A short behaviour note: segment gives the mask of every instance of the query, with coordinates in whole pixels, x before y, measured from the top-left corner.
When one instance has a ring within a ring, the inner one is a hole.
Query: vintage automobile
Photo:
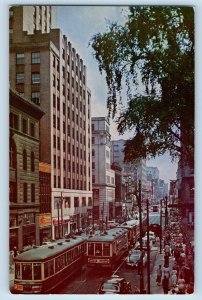
[[[120,277],[116,275],[114,275],[109,278],[104,280],[100,285],[99,289],[98,290],[98,294],[132,294],[131,283],[126,281],[125,279]]]
[[[139,264],[140,264],[141,256],[141,251],[137,250],[133,250],[135,251],[130,251],[130,252],[126,260],[126,264],[128,267],[137,268],[138,268]],[[146,265],[147,261],[147,257],[146,252],[145,254],[143,250],[143,268]]]

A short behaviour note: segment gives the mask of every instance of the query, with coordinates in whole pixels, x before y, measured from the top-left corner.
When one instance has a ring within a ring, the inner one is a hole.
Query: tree
[[[153,157],[163,154],[168,151],[173,159],[182,156],[193,167],[194,139],[194,12],[192,7],[161,6],[139,6],[130,7],[126,22],[123,26],[112,22],[104,33],[95,34],[90,42],[101,73],[105,71],[108,90],[107,106],[110,116],[116,120],[120,135],[127,130],[134,130],[134,137],[125,144],[125,161],[132,161],[140,157]],[[126,107],[123,107],[123,90],[126,95],[127,101]],[[139,93],[140,84],[145,88]]]

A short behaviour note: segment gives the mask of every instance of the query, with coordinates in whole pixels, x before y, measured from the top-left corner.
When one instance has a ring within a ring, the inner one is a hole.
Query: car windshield
[[[132,261],[136,261],[140,259],[140,254],[138,253],[134,254],[136,253],[132,254],[131,254],[129,258],[131,262]]]
[[[116,284],[107,282],[103,284],[102,289],[104,291],[110,291],[108,290],[113,291],[114,291],[118,292],[119,290],[119,286]]]

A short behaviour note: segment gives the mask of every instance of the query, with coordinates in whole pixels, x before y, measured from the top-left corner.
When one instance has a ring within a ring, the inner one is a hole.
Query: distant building
[[[10,99],[10,142],[9,149],[10,151],[9,186],[10,216],[9,220],[10,224],[10,247],[12,250],[15,245],[20,252],[23,247],[34,244],[39,245],[39,229],[37,225],[37,217],[40,213],[39,190],[39,121],[44,114],[44,112],[36,105],[26,98],[21,96],[14,90],[11,88],[9,93]]]
[[[110,152],[110,141],[111,137],[109,132],[110,124],[108,118],[102,117],[93,117],[92,120],[92,178],[94,201],[94,217],[103,220],[110,219],[115,217],[115,171],[111,169]]]
[[[136,185],[138,180],[141,180],[142,184],[142,189],[145,190],[146,188],[147,175],[146,174],[146,160],[144,159],[138,159],[136,163],[125,163],[124,160],[124,152],[125,144],[126,140],[121,139],[119,140],[112,140],[111,143],[111,160],[113,163],[117,163],[121,166],[122,170],[122,175],[125,177],[129,176],[132,180],[133,189],[134,189]]]

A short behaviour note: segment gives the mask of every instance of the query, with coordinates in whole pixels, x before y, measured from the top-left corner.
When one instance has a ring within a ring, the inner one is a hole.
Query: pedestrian
[[[14,246],[13,251],[13,256],[15,257],[19,254],[16,246]]]
[[[163,273],[164,277],[166,277],[169,281],[170,275],[170,269],[168,265],[166,267],[165,265],[163,269]]]
[[[176,247],[174,240],[172,240],[171,243],[171,255],[174,256],[175,247]]]
[[[165,267],[169,266],[169,257],[170,256],[166,255],[164,257],[164,265]]]
[[[9,254],[9,260],[10,270],[14,269],[13,268],[13,263],[14,253],[12,249]]]
[[[161,285],[162,275],[162,269],[160,264],[157,270],[157,280],[156,278],[157,285]]]
[[[164,251],[165,249],[165,256],[166,254],[169,258],[170,254],[170,248],[169,244],[166,244],[165,247]]]
[[[164,294],[168,294],[169,286],[169,280],[165,275],[162,281],[162,285],[164,293]]]
[[[177,272],[174,268],[171,272],[171,280],[173,288],[175,288],[177,283]]]

